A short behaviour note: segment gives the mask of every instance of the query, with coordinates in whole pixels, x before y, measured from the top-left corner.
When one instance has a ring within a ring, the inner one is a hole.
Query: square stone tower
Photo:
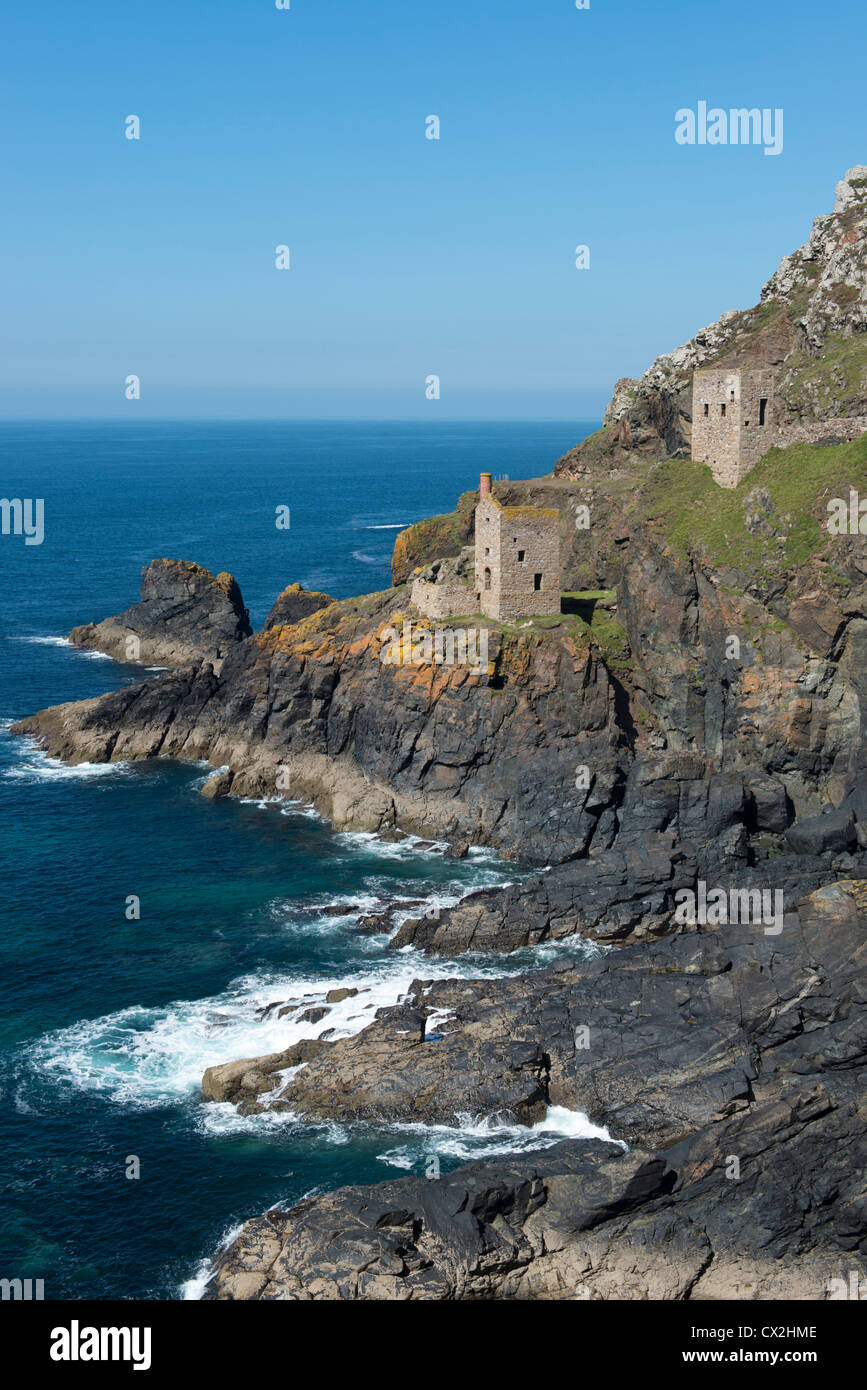
[[[692,458],[696,461],[708,463],[719,486],[734,488],[773,445],[775,433],[770,424],[775,375],[770,371],[741,368],[710,368],[695,371],[693,378]]]
[[[559,615],[561,610],[559,534],[559,512],[555,509],[545,509],[526,506],[502,507],[492,493],[490,473],[482,473],[480,483],[480,499],[475,512],[475,565],[476,595],[480,610],[484,615],[499,620],[534,616]]]

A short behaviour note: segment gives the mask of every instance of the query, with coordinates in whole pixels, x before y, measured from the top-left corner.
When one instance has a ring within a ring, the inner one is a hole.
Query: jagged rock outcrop
[[[729,923],[697,925],[680,933],[522,976],[491,980],[416,980],[400,1004],[377,1011],[375,1021],[354,1036],[335,1040],[287,1079],[271,1099],[272,1081],[262,1088],[268,1108],[317,1119],[405,1120],[454,1125],[459,1117],[499,1116],[531,1126],[553,1105],[583,1111],[629,1144],[663,1146],[752,1104],[756,1094],[775,1099],[785,1077],[867,1065],[867,1018],[862,1003],[867,961],[867,880],[858,878],[819,888],[794,907],[769,899],[772,911],[760,921],[731,921],[744,899],[730,899]],[[245,1061],[246,1074],[266,1069]]]
[[[218,671],[229,651],[251,633],[248,613],[243,604],[240,588],[231,574],[221,573],[215,577],[193,562],[158,559],[143,569],[139,602],[117,616],[73,628],[69,640],[76,646],[102,652],[119,660],[174,667],[208,662]]]
[[[821,1083],[794,1080],[775,1103],[755,1105],[667,1150],[622,1152],[612,1145],[569,1140],[541,1152],[469,1163],[440,1179],[409,1177],[371,1187],[350,1187],[308,1199],[288,1211],[275,1209],[249,1222],[215,1261],[205,1300],[708,1300],[823,1300],[851,1287],[850,1271],[866,1277],[863,1092],[851,1076],[830,1073]]]
[[[678,812],[646,826],[640,799],[621,801],[639,757],[643,782],[663,786],[662,803],[677,805],[681,773],[670,771],[671,756],[690,755],[694,804],[706,806],[706,789],[716,773],[736,773],[752,785],[770,777],[786,818],[771,833],[840,805],[863,771],[867,754],[867,536],[832,534],[826,525],[828,500],[867,486],[867,441],[812,455],[789,451],[762,462],[746,494],[715,489],[710,500],[693,465],[657,464],[633,495],[633,524],[621,558],[618,590],[564,596],[562,616],[512,627],[485,621],[486,665],[445,664],[402,644],[395,662],[394,639],[413,618],[405,589],[327,605],[306,617],[233,643],[217,671],[210,662],[90,701],[47,709],[16,726],[58,756],[77,762],[160,756],[208,760],[220,770],[208,794],[275,794],[311,799],[339,827],[381,831],[397,825],[426,837],[493,845],[506,855],[552,865],[593,854],[603,901],[640,929],[644,891],[620,868],[644,827],[692,843],[696,837]],[[736,823],[718,843],[751,840],[747,853],[756,858],[749,800],[742,797]],[[527,923],[528,935],[553,929],[540,920]],[[575,485],[563,480],[553,485],[568,498]]]
[[[208,759],[221,770],[220,793],[288,795],[310,800],[338,826],[371,831],[398,824],[421,835],[496,845],[505,855],[549,862],[586,852],[605,808],[575,788],[575,764],[581,758],[600,774],[617,767],[627,747],[616,717],[616,694],[604,664],[576,624],[512,634],[491,629],[485,670],[458,664],[390,664],[385,660],[393,633],[410,617],[403,594],[392,591],[333,604],[290,626],[273,627],[233,646],[218,673],[209,667],[189,668],[89,701],[52,707],[15,726],[16,732],[34,735],[55,755],[73,762],[168,756],[191,760]]]
[[[636,1147],[626,1154],[611,1145],[569,1141],[543,1152],[470,1164],[441,1179],[408,1178],[374,1187],[344,1189],[250,1221],[216,1262],[204,1297],[232,1299],[673,1298],[825,1298],[829,1279],[864,1265],[867,1249],[865,1086],[867,1079],[867,1021],[863,1007],[867,956],[867,882],[836,883],[809,896],[776,936],[740,924],[635,946],[584,964],[506,981],[418,981],[405,1000],[356,1037],[334,1042],[288,1080],[273,1103],[315,1116],[432,1118],[451,1124],[458,1113],[499,1112],[530,1123],[550,1104],[582,1109]],[[435,1020],[435,1035],[426,1038],[426,1019]]]
[[[284,589],[275,601],[266,619],[264,626],[265,630],[282,625],[292,625],[336,601],[331,596],[319,592],[306,590],[297,582]]]
[[[778,374],[773,413],[777,426],[797,426],[844,417],[867,417],[867,165],[853,167],[838,185],[833,213],[816,218],[808,242],[784,260],[762,290],[759,304],[747,311],[728,311],[682,347],[659,356],[639,380],[618,380],[600,431],[559,459],[554,470],[559,475],[583,478],[605,466],[619,468],[641,459],[689,458],[691,438],[691,380],[694,369],[714,365],[772,368]]]

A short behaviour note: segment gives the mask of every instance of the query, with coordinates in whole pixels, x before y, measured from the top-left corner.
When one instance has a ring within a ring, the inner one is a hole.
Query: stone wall
[[[432,583],[418,576],[413,582],[411,592],[411,602],[420,614],[434,621],[447,620],[460,616],[466,616],[478,610],[478,600],[476,591],[455,583]]]
[[[693,382],[692,458],[709,465],[716,480],[721,486],[735,487],[738,473],[740,432],[737,406],[740,389],[739,372],[710,369],[694,373]]]
[[[479,611],[479,596],[474,585],[475,565],[473,547],[464,547],[459,556],[440,559],[416,574],[411,587],[411,602],[420,614],[434,621],[447,620],[456,617],[474,614]]]
[[[500,506],[492,496],[483,497],[476,509],[475,518],[475,572],[476,590],[479,594],[480,611],[488,617],[500,618]]]
[[[867,432],[867,415],[856,417],[845,417],[809,422],[778,429],[774,434],[773,446],[782,448],[795,443],[810,443],[816,445],[845,443],[855,439]]]
[[[744,371],[741,375],[740,406],[740,419],[741,425],[738,482],[745,476],[774,444],[773,410],[774,376],[772,372]],[[766,402],[763,426],[760,422],[762,415],[761,407],[763,398]]]

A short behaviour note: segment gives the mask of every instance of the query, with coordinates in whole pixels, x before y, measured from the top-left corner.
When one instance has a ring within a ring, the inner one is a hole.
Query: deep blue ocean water
[[[257,627],[281,588],[294,580],[340,597],[386,588],[396,529],[452,506],[483,469],[517,478],[550,472],[557,457],[595,427],[591,424],[298,423],[0,424],[0,495],[45,500],[45,538],[40,546],[0,537],[0,1278],[44,1278],[46,1298],[172,1298],[195,1294],[197,1273],[233,1227],[270,1206],[341,1185],[423,1171],[428,1155],[438,1154],[444,1170],[470,1157],[562,1136],[571,1121],[552,1116],[544,1135],[521,1133],[468,1114],[451,1129],[300,1124],[291,1118],[238,1118],[229,1107],[203,1105],[197,1088],[206,1065],[278,1049],[329,1026],[355,1030],[420,974],[499,974],[546,963],[552,952],[432,962],[353,931],[353,917],[328,914],[329,905],[376,907],[415,897],[431,904],[453,901],[471,888],[512,879],[521,870],[477,849],[464,862],[447,861],[439,850],[336,833],[306,808],[206,800],[197,794],[207,769],[168,761],[67,769],[6,732],[9,723],[48,704],[89,697],[141,679],[141,669],[75,650],[61,640],[73,625],[119,612],[137,599],[141,566],[163,555],[234,573]],[[316,1028],[256,1013],[274,1000],[321,1001],[326,990],[346,983],[360,989]],[[274,526],[277,506],[292,510],[288,532]],[[126,919],[128,896],[140,898],[140,920]],[[132,1155],[139,1161],[140,1178],[125,1176]]]

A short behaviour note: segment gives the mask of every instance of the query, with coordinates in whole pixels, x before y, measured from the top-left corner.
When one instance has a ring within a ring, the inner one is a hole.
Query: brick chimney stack
[[[492,476],[490,472],[482,472],[480,475],[480,501],[491,495],[491,488]]]

